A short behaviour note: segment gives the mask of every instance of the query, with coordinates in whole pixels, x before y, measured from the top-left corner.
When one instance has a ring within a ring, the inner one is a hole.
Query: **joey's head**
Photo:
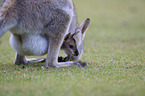
[[[65,38],[63,43],[62,48],[65,52],[67,55],[78,56],[79,54],[76,43],[76,40],[74,39],[75,33],[74,34],[68,33],[70,34],[67,34]]]
[[[74,33],[72,34],[70,33],[67,35],[66,36],[62,46],[62,49],[64,49],[64,51],[68,57],[70,61],[71,59],[72,61],[75,60],[79,60],[81,58],[83,51],[83,41],[87,30],[90,23],[90,19],[88,18],[84,21],[83,21],[81,25],[76,28]]]

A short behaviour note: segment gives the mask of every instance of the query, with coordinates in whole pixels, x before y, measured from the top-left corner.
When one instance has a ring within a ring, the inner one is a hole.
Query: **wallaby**
[[[79,60],[83,52],[83,40],[85,36],[86,31],[90,23],[90,19],[88,17],[79,27],[77,20],[77,18],[74,6],[72,0],[3,0],[1,1],[5,1],[2,5],[0,12],[0,37],[9,30],[11,34],[10,41],[11,46],[14,48],[15,52],[16,50],[15,64],[24,64],[42,61],[41,59],[37,59],[27,60],[26,57],[31,55],[40,56],[46,54],[47,54],[47,56],[45,62],[45,67],[47,68],[58,67],[71,66],[75,65],[80,66],[82,65],[76,60]],[[67,56],[67,61],[69,62],[58,62],[57,60],[60,49],[64,50]]]

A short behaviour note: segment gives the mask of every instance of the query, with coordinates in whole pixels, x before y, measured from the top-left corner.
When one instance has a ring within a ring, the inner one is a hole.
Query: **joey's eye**
[[[73,45],[69,45],[70,48],[74,48],[74,46]]]

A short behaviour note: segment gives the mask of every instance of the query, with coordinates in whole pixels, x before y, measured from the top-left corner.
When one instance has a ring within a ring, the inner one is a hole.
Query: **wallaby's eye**
[[[75,47],[73,45],[69,45],[69,46],[71,49]]]

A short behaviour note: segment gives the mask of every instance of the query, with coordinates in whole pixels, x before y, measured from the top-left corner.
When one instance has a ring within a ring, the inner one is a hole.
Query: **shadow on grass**
[[[7,64],[9,63],[4,63],[6,64],[1,64],[0,71],[4,72],[5,73],[15,71],[24,71],[28,70],[26,71],[39,70],[43,70],[47,68],[44,67],[45,63],[33,63],[24,65],[24,64],[17,65],[13,63],[9,64],[11,63]]]
[[[16,65],[14,64],[12,65],[18,67],[22,69],[29,68],[34,68],[35,69],[40,68],[45,69],[43,68],[47,69],[43,66],[45,66],[45,62],[43,63],[34,63],[24,64]]]

